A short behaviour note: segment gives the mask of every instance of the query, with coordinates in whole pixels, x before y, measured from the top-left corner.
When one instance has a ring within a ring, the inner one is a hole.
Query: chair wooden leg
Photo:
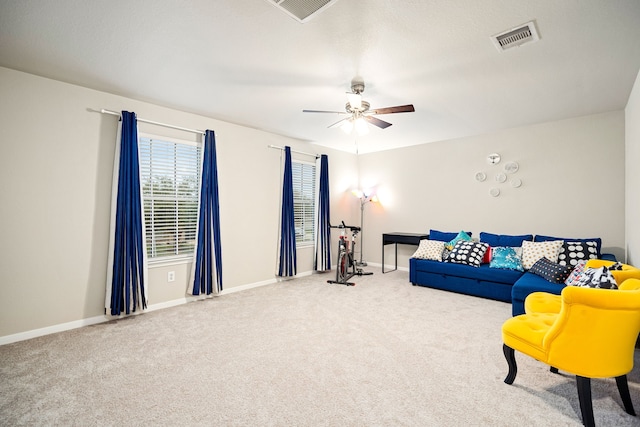
[[[615,378],[619,392],[625,408],[626,412],[631,415],[636,416],[636,415],[630,395],[627,378],[626,375],[622,375]]]
[[[511,384],[514,382],[517,372],[517,366],[515,357],[514,350],[505,344],[503,344],[503,352],[506,359],[509,367],[509,371],[507,377],[503,380],[507,384]]]
[[[581,411],[582,415],[583,425],[587,427],[595,427],[595,423],[594,419],[592,402],[590,378],[580,376],[576,376],[578,394]]]

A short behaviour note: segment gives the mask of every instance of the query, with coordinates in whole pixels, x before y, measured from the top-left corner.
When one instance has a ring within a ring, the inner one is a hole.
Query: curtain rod
[[[317,158],[321,156],[319,154],[315,154],[303,152],[292,149],[290,151],[294,153],[310,156]],[[268,145],[269,148],[284,150],[284,147],[277,146],[273,145]]]
[[[195,133],[205,135],[205,131],[193,129],[172,125],[140,118],[137,118],[137,121],[150,124],[161,126],[174,129]],[[114,115],[120,117],[122,113],[104,109],[102,109],[98,111],[103,114],[107,114]],[[97,111],[96,109],[91,111]]]

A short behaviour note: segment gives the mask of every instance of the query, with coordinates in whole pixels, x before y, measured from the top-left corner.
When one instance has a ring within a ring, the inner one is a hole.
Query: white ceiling
[[[333,148],[363,153],[478,134],[500,129],[615,110],[624,109],[640,65],[640,0],[339,0],[303,25],[264,0],[121,0],[99,1],[69,0],[0,0],[0,66],[2,66],[297,138]],[[357,138],[326,127],[341,118],[336,115],[302,113],[303,109],[343,111],[351,79],[360,75],[367,85],[363,95],[373,108],[414,103],[416,112],[379,116],[394,125],[384,130],[373,128],[368,135]],[[490,36],[535,19],[542,40],[500,53],[492,44]]]

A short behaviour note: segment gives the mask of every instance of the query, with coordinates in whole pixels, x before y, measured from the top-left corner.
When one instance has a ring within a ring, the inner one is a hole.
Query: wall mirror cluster
[[[497,166],[501,163],[502,158],[499,153],[492,153],[487,156],[486,161],[491,167],[489,172],[479,171],[475,174],[475,180],[480,183],[487,181],[493,184],[488,193],[493,197],[497,197],[501,194],[500,185],[508,185],[513,188],[520,188],[522,185],[522,180],[514,175],[519,171],[520,167],[516,161],[507,161],[503,163],[501,167]]]

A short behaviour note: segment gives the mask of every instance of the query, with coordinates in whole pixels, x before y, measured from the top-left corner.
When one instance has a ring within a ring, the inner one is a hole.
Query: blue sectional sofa
[[[488,264],[483,264],[479,267],[430,260],[411,258],[409,262],[410,280],[412,284],[450,291],[507,302],[511,302],[512,287],[516,281],[522,277],[523,273],[511,270],[498,270],[490,268]]]
[[[491,268],[488,263],[484,263],[477,267],[461,264],[424,259],[410,258],[409,266],[410,280],[413,285],[423,286],[512,303],[512,312],[514,316],[524,313],[524,301],[527,295],[533,292],[543,291],[559,295],[565,285],[550,282],[533,273],[513,270]],[[594,240],[598,242],[598,258],[615,261],[615,256],[611,254],[600,254],[601,238],[587,239],[558,238],[547,236],[524,235],[520,236],[499,235],[482,232],[480,236],[480,241],[488,243],[491,247],[502,246],[521,246],[523,240],[536,241],[559,240],[571,241],[582,240]],[[443,233],[436,230],[431,230],[429,239],[448,241],[458,233]]]

